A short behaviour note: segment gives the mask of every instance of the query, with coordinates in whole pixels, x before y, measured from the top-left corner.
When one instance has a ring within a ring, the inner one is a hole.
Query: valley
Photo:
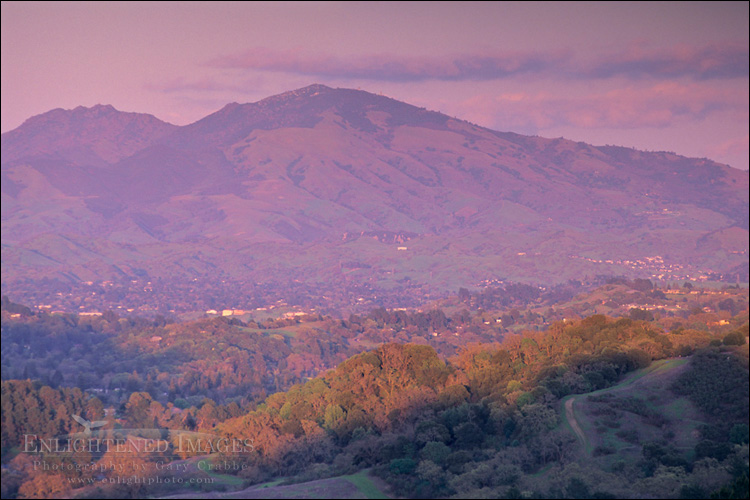
[[[506,287],[473,294],[465,290],[430,311],[376,309],[343,320],[317,315],[251,321],[228,315],[174,323],[137,317],[52,315],[3,299],[2,330],[4,488],[10,495],[139,496],[221,498],[357,497],[408,496],[420,491],[431,496],[537,494],[581,498],[582,492],[599,497],[639,495],[656,488],[666,497],[679,496],[697,484],[705,494],[742,485],[742,459],[747,456],[747,338],[748,290],[728,287],[718,290],[684,287],[664,293],[645,280],[610,284],[545,306],[551,324],[534,326],[534,287]],[[87,439],[124,439],[120,454],[98,452],[61,456],[22,437],[79,432],[69,415],[81,415],[104,426]],[[625,315],[558,318],[593,300],[613,306],[622,296],[632,301],[648,296],[663,307],[650,310],[625,306]],[[67,472],[53,465],[62,460],[80,464]],[[709,409],[721,406],[721,421]]]

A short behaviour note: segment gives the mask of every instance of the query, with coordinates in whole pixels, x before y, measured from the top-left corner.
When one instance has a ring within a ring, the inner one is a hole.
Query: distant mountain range
[[[2,289],[21,290],[45,279],[75,282],[146,277],[164,280],[206,279],[327,286],[358,281],[388,290],[402,282],[444,291],[500,279],[534,283],[554,283],[606,274],[668,279],[723,275],[748,281],[748,173],[708,160],[663,153],[498,132],[365,91],[313,85],[248,104],[233,103],[190,125],[177,127],[146,114],[126,113],[105,105],[47,112],[2,135]]]

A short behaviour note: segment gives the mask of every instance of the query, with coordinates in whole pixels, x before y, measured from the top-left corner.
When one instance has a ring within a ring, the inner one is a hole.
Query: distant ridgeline
[[[370,297],[409,297],[416,305],[458,288],[495,280],[556,285],[572,280],[592,281],[596,275],[647,278],[658,282],[711,280],[732,283],[748,281],[749,172],[699,158],[538,137],[495,131],[367,91],[313,85],[251,103],[232,103],[194,123],[177,127],[147,114],[122,112],[108,105],[53,110],[31,118],[2,136],[2,290],[27,303],[53,305],[69,298],[68,309],[84,300],[131,298],[168,309],[198,311],[207,296],[267,296],[269,287],[285,297],[298,295],[329,309],[352,305],[367,292]],[[92,296],[82,283],[124,283]]]

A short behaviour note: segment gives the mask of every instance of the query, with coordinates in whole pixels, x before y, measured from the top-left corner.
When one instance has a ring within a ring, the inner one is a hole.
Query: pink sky
[[[749,130],[749,2],[121,2],[2,2],[2,132],[10,131],[31,116],[56,108],[110,104],[121,110],[150,113],[163,120],[181,125],[193,122],[231,102],[250,102],[314,83],[367,90],[461,118],[497,130],[549,137],[563,137],[596,145],[613,144],[648,150],[666,150],[689,156],[704,157],[748,170]]]

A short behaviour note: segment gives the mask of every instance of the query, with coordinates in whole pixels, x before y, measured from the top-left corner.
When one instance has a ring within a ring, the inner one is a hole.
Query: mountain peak
[[[125,113],[120,111],[110,104],[97,104],[90,107],[78,106],[72,110],[72,114],[82,114],[89,117],[105,116],[120,113]],[[129,114],[137,114],[135,113],[126,113]]]
[[[305,96],[314,95],[317,93],[331,91],[335,89],[322,84],[312,84],[305,87],[289,91],[284,92],[275,96],[268,97],[271,98],[285,96]]]
[[[313,84],[311,85],[272,96],[266,98],[256,103],[262,106],[263,105],[276,104],[299,99],[312,97],[336,90],[321,84]]]
[[[79,121],[84,120],[90,123],[91,120],[95,120],[108,119],[123,123],[136,121],[158,123],[169,126],[174,126],[162,121],[150,114],[134,112],[128,112],[117,110],[112,104],[97,104],[90,107],[80,105],[72,109],[56,108],[47,112],[36,115],[28,119],[19,127],[3,135],[3,137],[18,130],[31,127],[43,127],[48,124],[53,123],[71,125]]]
[[[120,111],[110,104],[97,104],[91,107],[79,106],[73,109],[58,108],[27,119],[21,126],[2,135],[2,147],[3,163],[24,158],[36,157],[49,155],[97,164],[114,162],[143,148],[177,128],[176,126],[162,121],[150,114]]]
[[[88,107],[80,105],[76,107],[73,111],[77,111],[81,110],[86,111],[86,110],[97,111],[117,111],[112,104],[96,104],[94,106]]]
[[[290,279],[317,283],[360,276],[364,283],[390,283],[392,279],[449,286],[478,283],[494,275],[525,282],[551,282],[608,273],[642,277],[646,265],[659,275],[684,279],[688,272],[724,273],[746,263],[748,173],[697,159],[492,131],[376,93],[314,84],[251,103],[233,103],[190,125],[175,128],[147,115],[122,113],[107,105],[49,112],[2,136],[4,203],[4,237],[18,240],[18,264],[28,255],[49,255],[49,262],[68,263],[67,254],[32,238],[57,221],[65,231],[96,242],[79,255],[78,276],[91,275],[90,257],[106,250],[97,269],[116,263],[118,275],[130,267],[160,276],[231,275],[258,282]],[[126,240],[149,244],[155,240],[169,243],[162,254],[147,263],[150,248],[134,252],[119,245]],[[3,266],[19,280],[36,271],[31,266]],[[297,259],[298,245],[309,245],[311,256]],[[663,262],[676,266],[668,269],[646,263]],[[195,260],[199,248],[207,258]]]
[[[325,85],[316,83],[293,91],[291,91],[300,95],[309,94],[313,94],[316,92],[321,92],[334,90],[334,89]]]

